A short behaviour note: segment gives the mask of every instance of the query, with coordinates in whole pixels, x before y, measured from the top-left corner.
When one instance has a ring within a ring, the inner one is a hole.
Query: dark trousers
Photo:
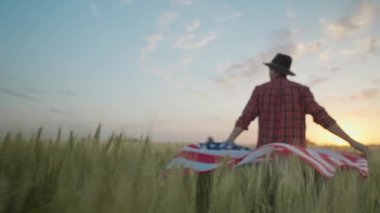
[[[212,186],[212,182],[211,177],[212,179],[212,175],[211,173],[208,173],[204,174],[199,174],[197,179],[196,198],[196,212],[199,213],[207,213],[209,209],[210,203],[210,199]]]

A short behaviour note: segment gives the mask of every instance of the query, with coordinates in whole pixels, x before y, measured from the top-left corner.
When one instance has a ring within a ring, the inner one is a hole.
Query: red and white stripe
[[[367,177],[368,173],[368,163],[366,159],[352,153],[338,152],[329,149],[309,148],[298,147],[283,143],[271,143],[251,151],[243,150],[208,150],[196,144],[194,144],[187,146],[179,152],[175,158],[167,165],[166,170],[176,169],[180,168],[186,171],[190,170],[201,173],[211,172],[226,163],[232,167],[237,168],[243,165],[252,164],[268,159],[272,159],[278,156],[285,157],[291,155],[296,156],[317,170],[322,175],[328,177],[333,177],[339,167],[344,169],[348,168],[357,170],[363,177]]]

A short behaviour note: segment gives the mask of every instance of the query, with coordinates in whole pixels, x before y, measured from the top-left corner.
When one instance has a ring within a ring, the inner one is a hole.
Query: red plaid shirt
[[[290,81],[283,77],[280,77],[262,85],[256,87],[253,92],[242,114],[236,122],[235,126],[247,130],[250,122],[259,116],[259,130],[257,147],[270,143],[277,142],[283,142],[298,146],[306,147],[305,136],[305,132],[306,128],[305,119],[306,114],[311,114],[315,122],[326,128],[330,127],[335,121],[315,100],[309,88],[300,84]]]

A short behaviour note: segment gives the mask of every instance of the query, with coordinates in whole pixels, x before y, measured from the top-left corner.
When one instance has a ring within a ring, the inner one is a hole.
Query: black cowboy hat
[[[291,70],[290,72],[290,67],[292,62],[292,58],[289,56],[284,54],[278,53],[273,59],[270,63],[263,63],[266,65],[270,67],[283,74],[295,76],[295,75]]]

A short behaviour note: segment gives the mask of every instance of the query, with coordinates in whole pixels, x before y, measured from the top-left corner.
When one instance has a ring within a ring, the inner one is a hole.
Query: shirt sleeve
[[[259,112],[258,102],[259,100],[259,94],[258,87],[256,87],[252,93],[252,94],[241,115],[238,119],[235,124],[235,127],[240,127],[245,130],[248,130],[248,127],[251,122],[252,121],[258,116]]]
[[[314,122],[315,122],[327,129],[328,128],[333,124],[337,122],[329,115],[325,109],[316,102],[312,93],[309,88],[306,87],[305,91],[304,89],[305,112],[313,117]]]

